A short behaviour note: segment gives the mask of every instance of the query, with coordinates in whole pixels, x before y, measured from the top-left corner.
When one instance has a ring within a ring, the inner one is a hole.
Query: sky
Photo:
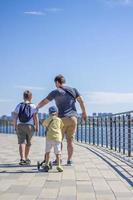
[[[84,99],[88,115],[90,115],[94,112],[110,112],[115,113],[133,110],[133,0],[0,0],[0,92],[0,116],[5,114],[8,115],[13,111],[18,103],[22,101],[23,91],[27,89],[31,90],[33,94],[33,103],[37,104],[48,95],[48,93],[55,89],[54,81],[54,77],[59,74],[65,75],[67,85],[77,88]],[[48,106],[55,104],[52,102],[40,110],[40,112],[47,112]],[[78,102],[76,105],[78,112],[81,112]]]

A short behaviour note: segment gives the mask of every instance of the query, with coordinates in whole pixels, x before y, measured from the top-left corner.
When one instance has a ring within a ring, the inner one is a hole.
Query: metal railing
[[[78,118],[78,125],[77,130],[76,139],[78,142],[82,142],[110,149],[128,156],[129,157],[133,156],[133,111],[128,111],[130,112],[126,112],[114,114],[110,116],[100,117],[88,117],[88,119],[86,123],[83,122],[81,118]]]
[[[0,119],[0,133],[11,134],[15,134],[16,133],[13,126],[13,121],[12,120]],[[44,136],[45,132],[45,130],[43,126],[42,126],[40,122],[39,127],[39,132],[35,133],[35,135],[40,136]]]
[[[84,143],[102,147],[121,153],[128,156],[129,157],[133,156],[133,111],[128,111],[130,112],[117,113],[110,116],[100,117],[88,117],[88,119],[85,123],[81,118],[78,118],[77,132],[75,137],[78,142],[82,142]],[[13,127],[12,121],[6,120],[0,120],[0,133],[15,133]],[[40,136],[44,136],[45,130],[40,123],[39,133],[38,131],[37,135]]]

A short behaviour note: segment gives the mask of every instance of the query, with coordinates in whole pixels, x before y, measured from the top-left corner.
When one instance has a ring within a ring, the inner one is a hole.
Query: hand
[[[14,125],[14,133],[18,132],[17,131],[17,125]]]
[[[84,112],[82,114],[82,118],[86,123],[87,119],[87,114],[88,113]]]
[[[35,132],[38,132],[39,128],[35,126],[34,127]]]
[[[17,131],[17,123],[15,126],[15,131]]]

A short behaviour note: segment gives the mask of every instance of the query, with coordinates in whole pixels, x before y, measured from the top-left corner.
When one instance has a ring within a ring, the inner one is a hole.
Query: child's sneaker
[[[41,167],[44,163],[45,164],[46,161],[44,160],[40,163]]]
[[[26,161],[22,159],[21,159],[19,163],[19,165],[26,165]]]
[[[57,165],[57,160],[55,159],[52,163],[53,165]],[[60,159],[60,163],[62,163],[62,159]]]
[[[57,165],[57,160],[55,159],[52,163],[53,165]]]
[[[59,172],[63,172],[63,168],[61,166],[57,166],[56,168],[58,171]]]
[[[49,165],[49,169],[52,169],[52,162],[50,160]]]
[[[48,172],[50,168],[49,165],[45,165],[43,169],[45,171],[43,172]]]

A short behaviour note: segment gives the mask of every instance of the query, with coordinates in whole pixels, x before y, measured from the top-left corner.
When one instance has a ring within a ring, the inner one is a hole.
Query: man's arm
[[[83,96],[79,96],[78,95],[77,100],[79,103],[80,107],[82,111],[82,117],[84,120],[85,122],[87,119],[87,115],[85,106],[84,101],[82,97]]]
[[[37,106],[37,109],[41,108],[50,102],[49,101],[47,98],[45,98],[40,102],[39,103]]]

